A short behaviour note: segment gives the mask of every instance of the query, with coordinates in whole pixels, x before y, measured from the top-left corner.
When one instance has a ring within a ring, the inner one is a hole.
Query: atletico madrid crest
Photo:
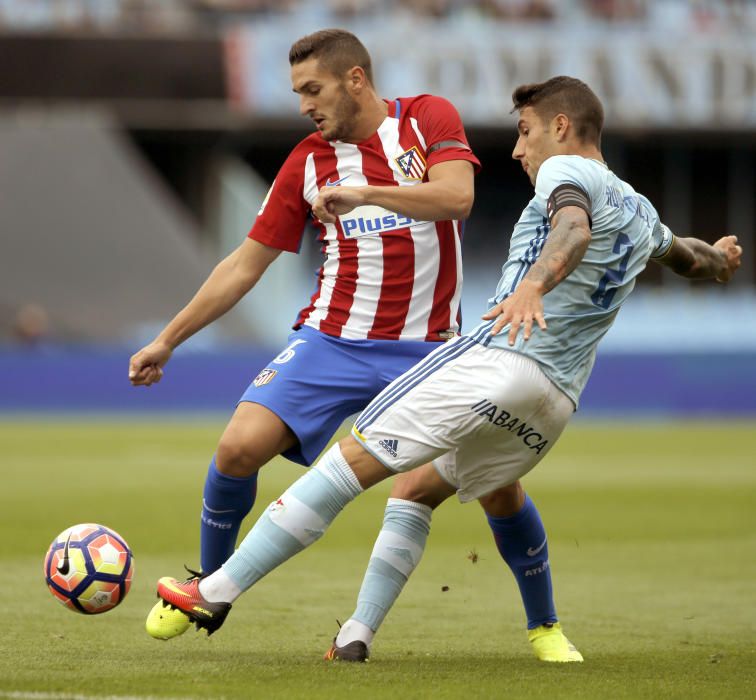
[[[412,147],[394,160],[406,178],[412,179],[421,180],[426,172],[426,163],[416,145]]]
[[[264,385],[268,383],[273,380],[277,373],[277,370],[266,368],[261,371],[255,378],[253,381],[254,386],[259,387]]]

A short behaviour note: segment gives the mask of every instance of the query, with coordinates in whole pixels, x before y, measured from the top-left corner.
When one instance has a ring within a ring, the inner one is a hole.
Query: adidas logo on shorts
[[[398,440],[394,439],[395,440],[381,440],[378,444],[386,450],[389,454],[395,458],[397,457]]]

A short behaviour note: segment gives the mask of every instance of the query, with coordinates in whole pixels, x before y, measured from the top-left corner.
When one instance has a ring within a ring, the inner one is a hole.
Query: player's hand
[[[163,343],[153,342],[139,351],[131,357],[129,365],[129,380],[133,386],[149,386],[160,381],[163,375],[162,367],[167,363],[172,354],[172,349]]]
[[[547,330],[547,325],[544,318],[542,296],[539,286],[525,279],[518,286],[514,293],[506,299],[495,306],[482,316],[485,321],[497,318],[491,330],[491,336],[497,335],[509,323],[508,343],[512,347],[521,328],[523,332],[523,338],[526,342],[531,337],[534,321],[543,331]]]
[[[345,214],[357,207],[365,204],[365,194],[363,188],[359,187],[329,186],[324,186],[320,190],[312,206],[313,213],[322,223],[334,223],[339,215]]]
[[[726,269],[716,277],[716,281],[724,283],[730,280],[741,263],[742,248],[738,243],[737,237],[732,235],[723,237],[714,243],[713,247],[723,253],[725,257]]]

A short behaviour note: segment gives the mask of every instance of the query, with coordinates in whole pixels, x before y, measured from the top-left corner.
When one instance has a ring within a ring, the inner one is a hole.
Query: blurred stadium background
[[[378,87],[386,97],[431,92],[450,98],[461,111],[472,146],[484,164],[465,241],[465,328],[477,320],[496,281],[512,225],[531,194],[528,181],[510,155],[516,133],[509,98],[514,86],[564,72],[587,80],[604,100],[607,116],[603,150],[611,168],[654,201],[673,230],[712,241],[726,233],[738,234],[744,250],[743,267],[732,285],[689,284],[652,265],[604,343],[580,413],[587,416],[755,416],[756,408],[756,3],[751,0],[173,0],[0,0],[0,410],[7,415],[65,411],[229,411],[250,379],[285,342],[289,326],[313,286],[320,255],[314,242],[298,256],[281,256],[258,289],[230,315],[180,348],[158,389],[131,389],[126,378],[128,356],[151,338],[194,292],[216,261],[243,239],[274,174],[293,145],[311,130],[289,88],[287,52],[294,39],[319,28],[342,25],[359,34],[373,56]]]

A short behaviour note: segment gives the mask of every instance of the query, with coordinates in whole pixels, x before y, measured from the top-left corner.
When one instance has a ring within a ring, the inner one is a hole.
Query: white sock
[[[375,633],[366,625],[356,620],[350,619],[342,625],[336,639],[336,646],[343,647],[353,641],[363,641],[369,647],[371,644]]]
[[[241,595],[242,591],[226,573],[222,568],[207,577],[202,579],[199,584],[199,592],[207,601],[212,603],[221,602],[232,603]]]

